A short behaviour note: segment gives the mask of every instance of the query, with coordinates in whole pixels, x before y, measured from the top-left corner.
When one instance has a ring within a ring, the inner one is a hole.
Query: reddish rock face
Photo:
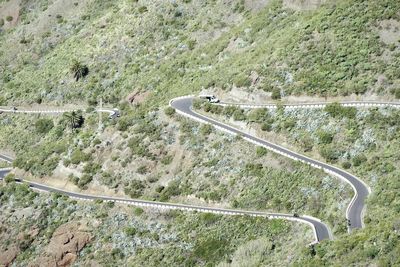
[[[135,91],[133,92],[127,96],[126,100],[130,103],[133,104],[137,104],[141,103],[146,99],[149,94],[149,92],[146,92],[142,93],[138,91]]]
[[[13,246],[4,251],[0,250],[0,266],[9,266],[19,253],[19,249],[17,246]]]
[[[56,229],[46,249],[45,255],[37,260],[32,266],[69,266],[73,264],[77,258],[79,253],[91,240],[91,235],[76,222],[73,222],[62,225]]]

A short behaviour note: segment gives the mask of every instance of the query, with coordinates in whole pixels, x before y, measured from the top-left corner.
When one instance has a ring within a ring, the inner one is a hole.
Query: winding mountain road
[[[254,211],[217,208],[201,206],[173,203],[162,202],[123,198],[104,196],[84,194],[67,191],[41,184],[21,179],[15,179],[15,182],[27,184],[31,188],[37,191],[59,193],[75,199],[91,201],[98,200],[102,200],[108,202],[113,202],[130,205],[155,208],[159,209],[193,211],[234,216],[246,216],[259,217],[271,219],[281,219],[305,223],[312,228],[315,240],[311,244],[317,243],[325,239],[331,239],[332,237],[328,227],[318,219],[308,216],[294,216],[289,214],[273,213]],[[12,170],[10,169],[0,169],[0,181]],[[8,157],[0,155],[0,159],[10,162]]]
[[[170,106],[174,108],[180,114],[202,123],[206,123],[212,125],[216,128],[231,134],[242,136],[245,140],[268,149],[284,156],[310,165],[316,168],[321,169],[327,173],[335,176],[350,184],[354,191],[354,195],[346,211],[346,217],[348,220],[348,226],[349,230],[363,227],[363,219],[362,221],[365,200],[370,192],[370,188],[360,179],[353,175],[339,168],[310,158],[273,143],[267,141],[237,129],[233,127],[205,116],[193,111],[192,104],[194,96],[186,96],[174,99],[170,101]],[[358,107],[363,106],[385,106],[400,107],[400,103],[356,102],[347,102],[342,105],[350,106],[354,106]],[[312,103],[304,104],[295,104],[287,105],[287,108],[322,108],[329,103]],[[233,105],[245,108],[269,108],[276,107],[276,105],[253,105],[245,104],[223,103],[219,103],[216,105]]]
[[[246,140],[259,146],[262,146],[277,153],[295,160],[300,161],[322,170],[343,180],[351,185],[355,193],[346,211],[346,216],[349,221],[349,229],[362,228],[363,224],[362,218],[365,200],[370,192],[369,188],[363,181],[351,174],[336,167],[310,158],[292,151],[288,149],[261,139],[230,126],[200,114],[192,110],[192,103],[195,96],[185,96],[170,100],[170,106],[176,109],[177,113],[203,123],[211,124],[216,128],[231,134],[240,135]],[[288,214],[274,213],[228,209],[172,203],[161,202],[103,196],[83,194],[62,190],[45,185],[16,178],[16,182],[28,184],[32,188],[36,190],[50,192],[61,193],[73,198],[92,201],[97,199],[105,201],[110,201],[138,206],[159,208],[162,209],[176,209],[180,210],[204,212],[229,215],[241,215],[296,221],[310,225],[313,229],[315,240],[313,243],[319,242],[325,239],[333,239],[328,227],[318,219],[307,215],[300,216]],[[369,106],[373,107],[388,106],[400,108],[400,103],[384,102],[342,102],[342,106],[352,106],[356,107]],[[74,110],[27,110],[0,108],[1,112],[22,113],[33,113],[60,114]],[[329,103],[301,103],[284,105],[287,109],[296,108],[322,108]],[[275,104],[258,105],[230,103],[217,103],[223,106],[233,105],[245,108],[277,108]],[[97,109],[96,112],[108,112],[112,117],[119,116],[118,109]],[[4,178],[6,174],[10,172],[11,168],[0,169],[0,181]],[[12,158],[0,154],[0,159],[12,163]]]

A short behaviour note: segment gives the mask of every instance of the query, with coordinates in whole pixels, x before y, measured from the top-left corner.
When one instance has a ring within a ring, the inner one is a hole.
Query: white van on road
[[[213,95],[209,95],[203,94],[198,96],[203,99],[207,99],[210,103],[218,103],[221,101],[218,98]]]

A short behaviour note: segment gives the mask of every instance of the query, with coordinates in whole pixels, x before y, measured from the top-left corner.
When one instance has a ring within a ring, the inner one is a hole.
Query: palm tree
[[[74,111],[70,112],[65,112],[63,115],[63,122],[70,127],[73,132],[76,128],[80,128],[83,125],[84,119],[80,111]]]
[[[76,60],[73,60],[70,70],[73,74],[76,81],[77,81],[82,78],[89,74],[89,69],[87,66]]]

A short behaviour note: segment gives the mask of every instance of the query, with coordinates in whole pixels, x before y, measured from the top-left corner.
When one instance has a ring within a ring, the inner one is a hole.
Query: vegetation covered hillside
[[[0,152],[14,157],[13,173],[30,180],[76,192],[220,207],[312,215],[329,225],[335,240],[307,247],[312,238],[310,227],[282,221],[191,213],[145,210],[98,202],[92,203],[78,202],[59,195],[41,195],[12,182],[13,175],[0,185],[0,265],[31,266],[55,265],[152,266],[400,266],[399,146],[400,134],[398,110],[388,108],[370,109],[343,108],[335,103],[322,110],[245,110],[212,106],[208,103],[196,102],[197,110],[291,149],[348,170],[363,179],[372,189],[365,215],[365,228],[348,234],[345,212],[353,193],[350,186],[318,170],[255,146],[238,137],[230,136],[180,116],[167,106],[170,98],[202,91],[216,92],[221,96],[249,96],[247,100],[261,95],[268,101],[303,100],[307,97],[400,100],[400,3],[396,0],[151,0],[0,0],[0,106],[16,106],[31,109],[74,108],[78,110],[60,115],[0,113]],[[101,100],[102,105],[119,109],[122,117],[109,119],[94,112]],[[0,168],[10,166],[1,161]]]
[[[399,16],[400,2],[391,0],[377,1],[329,1],[314,11],[297,11],[289,8],[300,1],[264,1],[260,0],[202,1],[103,1],[89,0],[72,3],[68,1],[26,1],[20,1],[17,22],[8,22],[6,12],[0,12],[5,22],[0,37],[1,85],[3,89],[2,104],[11,104],[33,102],[52,102],[59,103],[83,101],[94,104],[100,95],[108,102],[114,105],[133,91],[150,93],[154,105],[166,104],[170,97],[213,87],[229,90],[235,85],[249,91],[258,88],[268,91],[279,89],[282,95],[295,94],[341,95],[371,93],[399,96]],[[88,68],[88,74],[77,81],[71,71],[75,60]],[[19,0],[2,2],[3,9]],[[258,80],[251,80],[252,73],[257,73]]]

